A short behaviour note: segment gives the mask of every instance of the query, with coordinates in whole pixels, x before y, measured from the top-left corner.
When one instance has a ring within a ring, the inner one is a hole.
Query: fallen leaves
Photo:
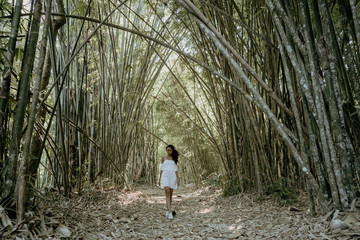
[[[359,207],[356,202],[352,203],[352,211],[346,214],[339,211],[331,211],[327,215],[313,218],[307,210],[305,200],[299,205],[286,208],[278,206],[275,202],[268,200],[261,202],[256,201],[256,195],[244,194],[223,198],[221,194],[221,190],[208,187],[197,188],[191,184],[176,190],[173,201],[173,209],[178,213],[173,220],[168,220],[165,216],[165,196],[163,190],[153,187],[139,185],[137,190],[120,192],[113,190],[104,193],[96,192],[86,194],[68,199],[58,196],[56,202],[42,201],[40,205],[39,217],[30,212],[28,216],[32,219],[32,235],[39,238],[100,239],[207,239],[211,240],[220,239],[340,239],[353,239],[360,236],[359,213]],[[23,232],[17,231],[18,236],[25,236]],[[3,217],[2,212],[0,207],[0,216]],[[9,224],[5,217],[4,223]],[[340,223],[340,227],[335,225]]]
[[[6,213],[4,208],[1,205],[0,207],[0,213],[1,223],[0,227],[5,228],[8,226],[12,226],[13,225],[10,219]]]
[[[61,224],[58,224],[60,225],[56,228],[56,232],[58,233],[63,237],[69,237],[71,236],[71,232],[65,225]]]
[[[360,232],[359,220],[357,219],[353,213],[348,213],[344,220],[344,223],[349,227],[356,231]]]
[[[235,239],[240,237],[241,235],[242,237],[242,233],[240,232],[235,232],[229,235],[230,240],[231,239]]]

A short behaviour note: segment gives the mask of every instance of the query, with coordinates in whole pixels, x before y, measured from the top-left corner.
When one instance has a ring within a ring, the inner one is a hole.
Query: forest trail
[[[221,196],[221,190],[210,187],[197,188],[192,185],[185,185],[174,191],[173,207],[177,214],[173,220],[168,220],[165,216],[165,199],[163,190],[157,187],[139,185],[136,190],[120,192],[114,189],[101,192],[97,191],[68,199],[60,198],[55,202],[44,202],[42,208],[47,210],[44,212],[47,229],[55,232],[48,232],[48,236],[59,236],[62,229],[64,235],[70,235],[70,239],[328,239],[354,239],[354,235],[347,235],[339,232],[335,235],[328,232],[329,220],[323,217],[311,218],[305,206],[307,200],[299,201],[296,206],[300,211],[296,212],[290,211],[288,207],[279,207],[273,200],[256,201],[256,195],[242,194],[225,198]]]

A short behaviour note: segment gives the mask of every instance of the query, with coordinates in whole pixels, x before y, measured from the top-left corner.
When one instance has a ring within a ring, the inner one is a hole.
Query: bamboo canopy
[[[0,140],[0,205],[16,211],[17,220],[21,221],[40,189],[52,187],[68,197],[72,191],[80,194],[93,186],[110,184],[122,188],[131,188],[136,181],[154,185],[157,181],[160,160],[167,144],[174,144],[180,151],[179,170],[183,182],[221,184],[224,195],[232,195],[247,191],[255,192],[260,196],[280,191],[296,195],[296,191],[307,191],[313,211],[324,212],[333,208],[346,210],[359,193],[360,153],[360,5],[358,1],[350,0],[328,2],[324,0],[215,1],[195,0],[161,1],[157,0],[111,1],[16,0],[12,1],[1,1],[1,29]]]

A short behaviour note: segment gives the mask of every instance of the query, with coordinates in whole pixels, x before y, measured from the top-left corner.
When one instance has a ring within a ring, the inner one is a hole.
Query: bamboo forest
[[[75,0],[0,0],[0,239],[360,239],[360,0]]]

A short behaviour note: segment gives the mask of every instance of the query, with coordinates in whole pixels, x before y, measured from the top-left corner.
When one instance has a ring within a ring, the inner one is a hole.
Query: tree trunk
[[[28,96],[29,92],[30,80],[33,68],[38,38],[40,25],[41,13],[42,5],[40,0],[37,0],[35,3],[34,15],[31,23],[30,32],[27,44],[28,48],[24,55],[23,69],[20,81],[19,92],[19,96],[17,104],[12,134],[12,138],[10,148],[8,166],[8,171],[6,177],[6,181],[4,189],[1,196],[1,199],[7,198],[12,196],[14,192],[16,177],[16,172],[18,159],[18,155],[20,150],[20,143],[23,127],[25,115],[26,108],[29,101],[29,97]]]
[[[16,3],[15,8],[12,19],[11,26],[11,30],[6,57],[4,65],[3,78],[0,88],[0,162],[2,159],[6,144],[6,127],[5,125],[7,116],[6,111],[7,101],[10,93],[11,75],[12,67],[15,53],[17,38],[19,27],[23,0],[17,0]]]
[[[40,89],[41,78],[45,59],[47,42],[49,27],[50,20],[51,6],[51,0],[47,0],[47,5],[46,16],[44,24],[43,33],[40,52],[38,69],[35,80],[31,106],[25,139],[23,147],[22,157],[20,162],[16,186],[17,212],[17,218],[18,222],[22,221],[24,216],[25,208],[24,204],[25,199],[26,187],[26,172],[29,154],[31,143],[32,135],[34,127],[36,111]],[[36,12],[39,8],[41,12],[41,2],[37,1],[35,7]]]
[[[27,173],[28,173],[30,179],[31,185],[34,185],[37,175],[37,171],[40,161],[40,156],[42,149],[42,139],[38,131],[34,136],[31,145],[30,156],[33,156],[29,160],[29,165]],[[46,90],[50,79],[52,66],[51,61],[51,52],[49,48],[46,58],[46,60],[41,80],[40,92]],[[59,29],[67,22],[65,16],[63,16],[53,20],[52,27],[53,30],[51,38],[54,43],[56,43],[56,39],[58,34]],[[38,112],[36,118],[41,124],[45,124],[46,111],[41,106]],[[56,0],[56,2],[59,13],[65,14],[65,8],[64,10],[63,0]]]

